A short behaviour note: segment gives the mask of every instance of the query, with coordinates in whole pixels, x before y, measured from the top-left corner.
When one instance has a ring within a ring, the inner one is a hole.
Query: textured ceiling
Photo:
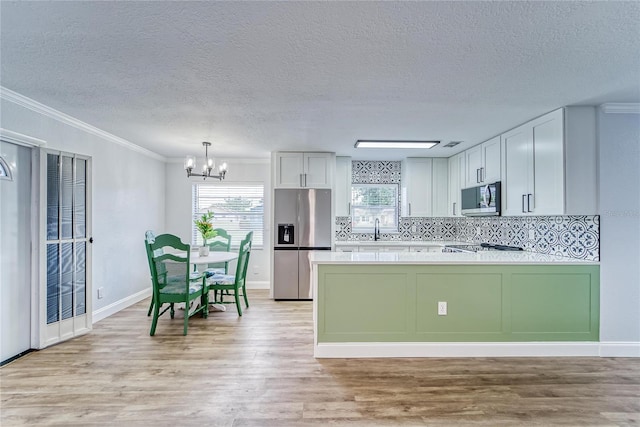
[[[108,2],[0,2],[0,6],[1,30],[1,85],[169,158],[202,153],[201,140],[213,141],[215,154],[226,157],[265,157],[274,150],[328,150],[362,159],[398,158],[408,155],[448,156],[543,113],[565,105],[640,101],[640,2]],[[432,139],[465,141],[454,149],[436,148],[427,151],[374,153],[352,148],[356,139]]]

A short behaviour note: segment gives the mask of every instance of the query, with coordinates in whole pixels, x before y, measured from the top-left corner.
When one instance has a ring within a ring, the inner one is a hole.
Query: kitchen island
[[[387,252],[317,252],[311,258],[314,301],[314,357],[544,356],[593,356],[599,353],[599,262],[594,262],[527,252],[484,251],[475,253]]]

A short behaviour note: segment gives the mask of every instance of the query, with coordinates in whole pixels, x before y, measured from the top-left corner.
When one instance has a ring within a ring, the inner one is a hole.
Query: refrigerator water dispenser
[[[277,244],[289,244],[294,245],[294,224],[278,224],[278,240]]]

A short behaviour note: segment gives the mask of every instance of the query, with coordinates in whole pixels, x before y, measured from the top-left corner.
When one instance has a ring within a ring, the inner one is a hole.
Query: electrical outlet
[[[528,236],[529,240],[534,240],[535,238],[535,230],[531,229],[528,232]]]
[[[99,287],[97,290],[97,297],[98,299],[102,299],[104,296],[104,289],[103,287]]]
[[[447,315],[447,302],[438,302],[438,315]]]
[[[416,225],[412,225],[411,228],[411,232],[416,233],[417,231],[417,227]]]
[[[481,229],[482,228],[478,227],[476,229],[476,234],[479,235],[481,234]]]

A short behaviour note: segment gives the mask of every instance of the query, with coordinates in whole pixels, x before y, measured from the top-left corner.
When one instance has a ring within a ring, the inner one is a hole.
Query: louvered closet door
[[[88,332],[92,327],[91,310],[91,291],[90,270],[91,250],[89,241],[91,234],[89,209],[90,203],[90,159],[74,154],[44,151],[41,158],[43,171],[42,199],[45,205],[45,212],[41,212],[46,243],[41,265],[44,271],[40,295],[41,347],[45,347]]]

